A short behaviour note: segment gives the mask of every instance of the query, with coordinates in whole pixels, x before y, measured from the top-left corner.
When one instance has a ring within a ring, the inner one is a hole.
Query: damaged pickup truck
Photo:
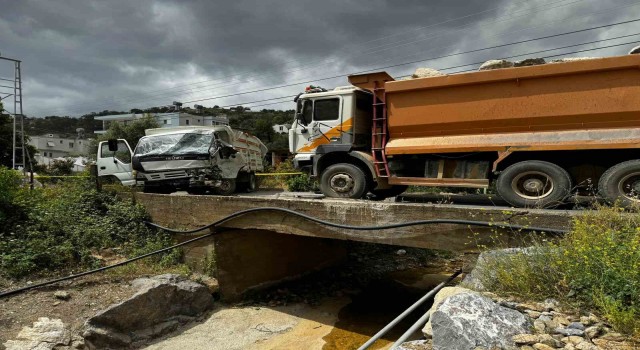
[[[267,151],[266,146],[256,137],[244,132],[233,130],[227,126],[199,126],[186,127],[147,129],[132,153],[125,139],[112,140],[100,142],[97,161],[99,178],[114,177],[124,184],[133,184],[142,186],[145,192],[156,193],[170,193],[181,190],[194,194],[214,193],[224,195],[233,194],[236,190],[253,191],[257,187],[255,171],[264,171],[264,157]],[[128,149],[130,153],[128,158],[125,153]]]

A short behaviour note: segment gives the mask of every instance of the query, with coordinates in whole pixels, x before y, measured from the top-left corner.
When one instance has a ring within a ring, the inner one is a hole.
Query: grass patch
[[[593,310],[604,316],[619,332],[640,336],[640,214],[626,212],[618,208],[600,207],[574,219],[571,231],[561,239],[551,242],[537,241],[532,247],[513,254],[504,254],[488,258],[479,278],[486,287],[500,293],[536,300],[552,297],[573,304],[582,310]]]

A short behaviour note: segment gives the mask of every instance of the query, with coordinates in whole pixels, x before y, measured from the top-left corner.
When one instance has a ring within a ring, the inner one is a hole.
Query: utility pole
[[[21,60],[8,58],[0,56],[0,60],[13,62],[14,66],[14,75],[13,79],[4,78],[0,77],[0,81],[4,82],[8,81],[13,83],[13,86],[8,86],[0,84],[0,87],[14,90],[12,94],[5,93],[4,97],[0,96],[0,100],[12,96],[14,101],[13,106],[13,133],[12,162],[13,170],[22,167],[24,172],[26,169],[26,150],[24,132],[24,122],[22,98]]]

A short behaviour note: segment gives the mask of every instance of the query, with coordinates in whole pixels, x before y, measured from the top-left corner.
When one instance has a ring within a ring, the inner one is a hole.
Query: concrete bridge
[[[236,218],[224,223],[215,236],[186,249],[188,264],[197,265],[214,252],[222,297],[232,299],[251,289],[262,287],[337,263],[344,258],[346,253],[344,242],[348,240],[408,247],[426,248],[456,251],[476,251],[478,246],[494,246],[497,237],[501,243],[513,246],[526,244],[529,233],[513,230],[461,225],[443,224],[407,227],[388,230],[364,231],[331,228],[281,212],[259,212]],[[204,226],[239,211],[252,208],[273,207],[289,209],[326,221],[355,226],[371,226],[434,219],[457,219],[483,221],[560,229],[567,228],[578,211],[526,209],[456,205],[402,203],[355,200],[323,199],[264,196],[217,196],[165,195],[136,193],[135,199],[145,206],[155,223],[176,229],[191,229]],[[193,238],[193,235],[183,235],[182,240]]]

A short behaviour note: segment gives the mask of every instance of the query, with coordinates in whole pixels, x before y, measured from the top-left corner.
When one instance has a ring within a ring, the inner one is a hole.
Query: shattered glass
[[[213,140],[213,133],[178,133],[176,134],[152,135],[144,137],[139,141],[135,151],[135,155],[140,156],[163,155],[181,155],[208,154]]]

